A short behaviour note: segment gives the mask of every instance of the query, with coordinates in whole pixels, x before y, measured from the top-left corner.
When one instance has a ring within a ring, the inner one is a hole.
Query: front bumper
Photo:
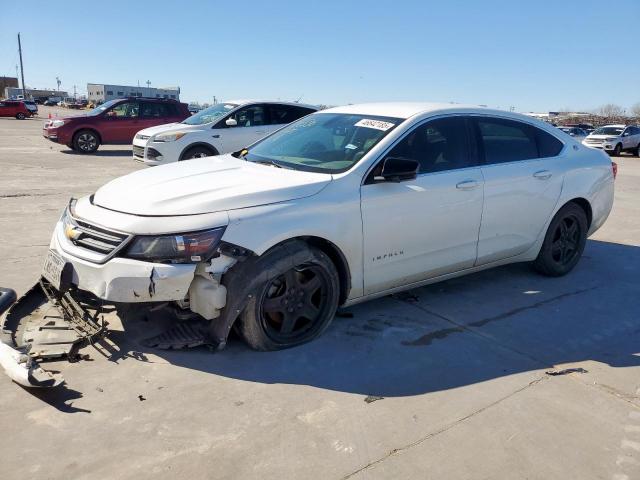
[[[150,146],[150,141],[147,139],[142,139],[134,138],[133,145],[133,160],[152,166],[159,165],[167,163],[162,151],[154,146]]]
[[[62,224],[58,223],[50,244],[50,248],[58,253],[64,260],[72,265],[73,271],[71,283],[81,290],[89,292],[99,298],[109,302],[120,303],[160,302],[183,300],[187,296],[189,287],[193,280],[196,264],[165,264],[146,262],[125,258],[114,257],[102,265],[78,258],[64,250],[58,237],[62,232]]]

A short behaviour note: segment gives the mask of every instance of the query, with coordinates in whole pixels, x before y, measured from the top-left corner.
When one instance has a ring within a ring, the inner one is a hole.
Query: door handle
[[[541,180],[545,180],[549,179],[552,175],[552,173],[550,171],[546,170],[542,170],[537,172],[536,172],[532,175],[536,178]]]
[[[214,134],[216,135],[212,135],[212,138],[220,138],[220,135],[218,134]]]
[[[464,190],[468,190],[473,189],[479,186],[478,182],[474,180],[466,180],[456,184],[456,188],[459,189]]]

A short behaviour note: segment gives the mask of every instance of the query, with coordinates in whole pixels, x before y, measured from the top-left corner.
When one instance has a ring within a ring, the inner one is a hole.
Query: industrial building
[[[65,91],[61,91],[53,89],[35,89],[27,88],[25,92],[28,99],[39,100],[45,100],[51,97],[64,98],[68,96],[68,93]],[[6,87],[4,90],[4,98],[15,98],[19,96],[23,95],[23,89],[16,86],[17,87]]]
[[[1,77],[0,78],[0,97],[8,98],[5,91],[7,88],[14,87],[18,87],[18,79],[15,77],[9,77],[3,76]]]
[[[110,85],[106,84],[99,84],[87,83],[87,97],[90,102],[99,103],[119,98],[128,97],[139,97],[166,98],[179,100],[180,88],[178,87],[157,88],[136,86]]]

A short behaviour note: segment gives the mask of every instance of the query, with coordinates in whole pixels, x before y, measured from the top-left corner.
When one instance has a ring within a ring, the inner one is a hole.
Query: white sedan
[[[156,165],[209,156],[213,156],[238,150],[253,143],[289,123],[316,111],[317,107],[295,103],[262,101],[238,100],[216,104],[195,114],[179,123],[166,124],[141,130],[135,136],[133,142],[133,159],[149,165]]]
[[[134,303],[173,302],[196,313],[208,344],[223,347],[234,324],[250,346],[263,351],[294,346],[315,338],[327,328],[338,307],[509,263],[530,262],[542,275],[557,276],[568,274],[580,260],[587,237],[603,225],[612,207],[614,190],[613,164],[604,152],[586,147],[547,124],[514,113],[449,104],[385,103],[344,106],[315,113],[291,124],[241,152],[139,171],[110,182],[91,195],[71,203],[53,232],[45,277],[58,289],[64,272],[68,273],[70,292],[86,291],[105,302]]]

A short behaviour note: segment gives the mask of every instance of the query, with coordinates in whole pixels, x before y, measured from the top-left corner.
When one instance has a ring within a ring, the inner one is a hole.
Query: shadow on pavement
[[[85,157],[85,156],[90,157],[132,157],[132,150],[130,149],[125,150],[121,149],[117,150],[102,150],[100,149],[93,153],[89,154],[82,154],[70,149],[66,150],[61,150],[61,153],[68,155],[75,155]]]
[[[138,342],[154,333],[149,330],[160,324],[124,318],[125,332],[115,332],[112,338],[123,351],[138,351],[145,355],[157,355],[174,365],[235,379],[268,384],[278,383],[311,385],[318,388],[383,397],[415,395],[455,388],[515,373],[592,359],[616,367],[640,366],[640,281],[640,248],[589,240],[584,257],[572,273],[562,278],[541,277],[524,264],[507,266],[429,286],[355,306],[336,318],[325,334],[314,342],[293,349],[267,353],[252,351],[238,339],[232,339],[224,351],[212,353],[203,348],[186,351],[165,351],[142,348]]]

